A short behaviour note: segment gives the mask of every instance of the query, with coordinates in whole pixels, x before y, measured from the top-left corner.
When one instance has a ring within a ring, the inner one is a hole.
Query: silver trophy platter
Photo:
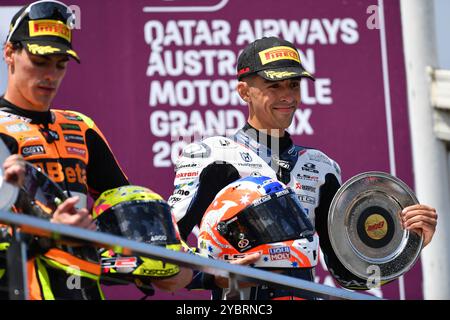
[[[422,235],[403,229],[400,214],[404,208],[418,203],[417,198],[407,185],[396,177],[383,172],[366,172],[353,177],[343,184],[334,197],[330,206],[328,220],[328,228],[331,244],[340,262],[353,274],[363,279],[369,279],[373,274],[374,266],[379,268],[380,281],[384,282],[396,279],[410,269],[415,263],[419,257],[423,242]]]

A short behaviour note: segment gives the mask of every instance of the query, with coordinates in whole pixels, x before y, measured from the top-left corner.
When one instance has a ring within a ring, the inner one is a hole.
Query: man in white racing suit
[[[275,37],[258,39],[245,48],[238,60],[238,93],[249,105],[249,117],[247,125],[230,138],[215,136],[187,146],[176,163],[176,175],[174,183],[174,192],[169,201],[178,223],[181,236],[184,240],[200,222],[206,210],[220,190],[235,180],[255,173],[277,179],[295,191],[318,234],[321,248],[329,271],[343,287],[355,289],[366,289],[366,281],[353,275],[340,263],[332,249],[327,228],[328,209],[334,196],[341,184],[340,168],[336,162],[319,150],[295,145],[286,130],[290,126],[295,111],[300,103],[300,79],[305,78],[314,79],[302,66],[297,49],[289,42]],[[405,216],[405,227],[423,232],[426,245],[430,241],[435,229],[437,216],[434,208],[422,205],[407,208]],[[246,289],[246,298],[251,300],[313,298],[301,290],[284,290],[263,286]],[[203,273],[198,273],[190,287],[195,288],[213,289],[213,298],[220,298],[221,294],[213,277]],[[317,263],[318,249],[317,241],[311,241],[317,254],[312,268],[301,268],[283,269],[284,274],[307,280],[314,281],[314,267]],[[251,259],[245,263],[252,263]]]

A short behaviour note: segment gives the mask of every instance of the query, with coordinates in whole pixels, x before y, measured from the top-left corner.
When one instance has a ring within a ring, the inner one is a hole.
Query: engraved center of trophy
[[[388,224],[384,217],[379,214],[374,214],[371,215],[366,219],[365,224],[365,230],[368,236],[373,239],[375,240],[379,240],[385,237],[387,233],[388,228]]]

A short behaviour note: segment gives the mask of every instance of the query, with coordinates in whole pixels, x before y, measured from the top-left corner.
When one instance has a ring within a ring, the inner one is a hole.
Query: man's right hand
[[[73,197],[64,201],[57,209],[53,215],[51,222],[63,224],[86,229],[94,231],[96,230],[96,225],[91,215],[88,210],[84,208],[79,210],[76,209],[75,204],[81,199],[78,197]]]
[[[232,261],[231,264],[246,265],[250,265],[254,263],[260,258],[261,254],[259,253],[253,253],[253,254],[245,256],[246,257],[242,258]],[[218,287],[223,288],[228,288],[229,284],[229,279],[225,277],[215,276],[215,283]],[[240,288],[251,287],[257,286],[255,284],[246,282],[239,282],[239,284]]]
[[[14,154],[10,156],[5,160],[3,165],[4,173],[4,180],[9,183],[19,187],[23,185],[25,178],[25,161],[21,155]]]

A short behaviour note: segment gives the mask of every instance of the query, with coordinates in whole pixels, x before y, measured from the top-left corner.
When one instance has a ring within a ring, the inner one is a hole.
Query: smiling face
[[[34,111],[47,111],[57,92],[66,72],[66,68],[69,58],[65,55],[49,55],[43,56],[31,54],[24,49],[14,49],[9,42],[5,47],[4,54],[5,60],[8,65],[8,86],[5,95],[5,99],[18,106],[24,109]]]
[[[249,116],[248,123],[258,130],[267,129],[268,133],[274,136],[283,136],[285,131],[291,124],[295,112],[300,102],[300,79],[291,79],[279,81],[268,81],[258,76],[251,76],[238,83],[238,91],[240,95],[249,105]]]

